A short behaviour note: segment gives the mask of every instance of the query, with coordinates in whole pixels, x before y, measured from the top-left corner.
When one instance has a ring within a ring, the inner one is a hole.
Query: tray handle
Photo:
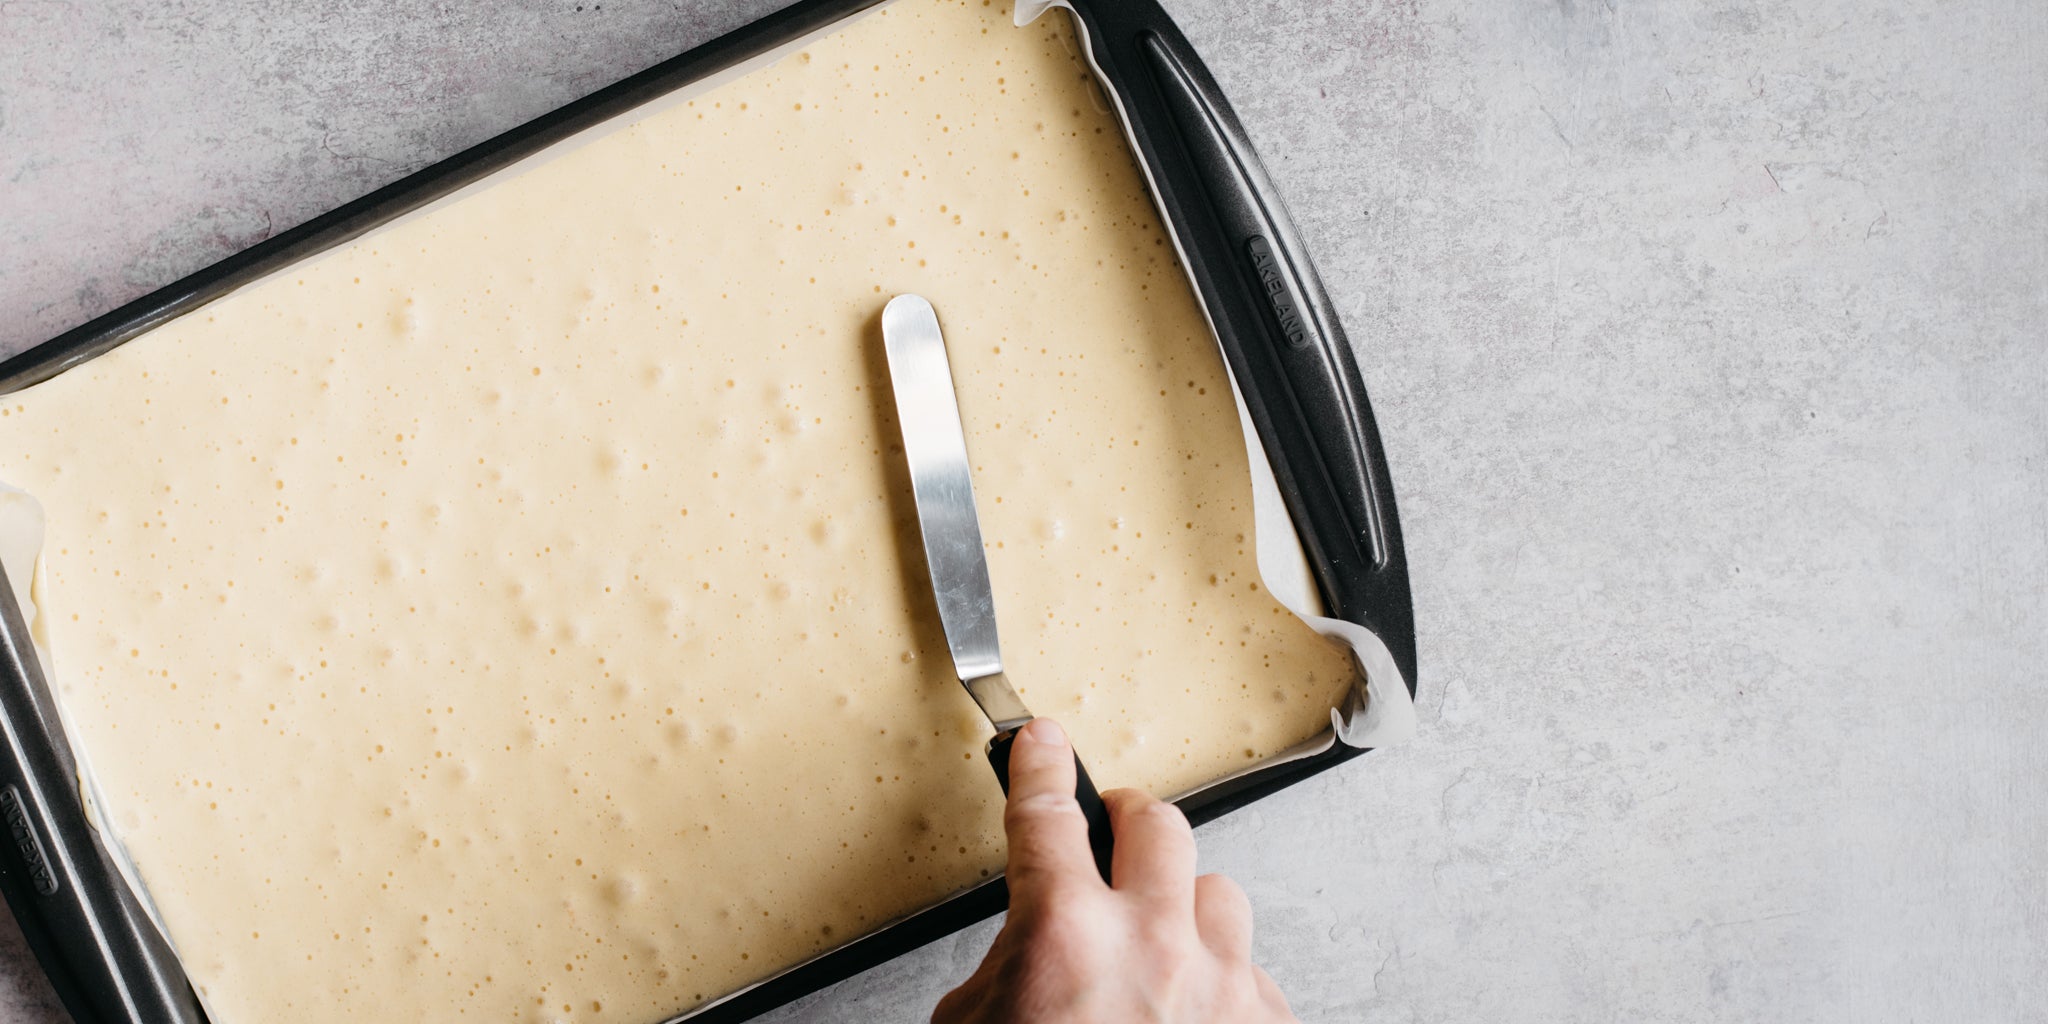
[[[78,1024],[204,1024],[206,1019],[178,961],[99,841],[83,804],[80,778],[14,592],[0,567],[0,748],[0,886],[27,940],[68,1011]]]
[[[1272,467],[1331,615],[1368,627],[1386,644],[1412,692],[1415,678],[1414,624],[1405,554],[1384,453],[1350,344],[1296,229],[1234,112],[1194,49],[1155,0],[1061,0],[1073,15],[1099,80],[1112,98],[1216,334]]]

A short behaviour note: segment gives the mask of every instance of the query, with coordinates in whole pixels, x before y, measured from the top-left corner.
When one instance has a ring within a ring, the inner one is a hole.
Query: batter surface
[[[774,973],[1000,870],[999,792],[979,750],[988,729],[952,678],[924,579],[878,334],[883,302],[904,290],[931,298],[946,329],[972,452],[1010,676],[1031,706],[1068,724],[1099,783],[1174,793],[1314,736],[1353,680],[1349,659],[1272,600],[1257,579],[1244,439],[1215,347],[1111,116],[1099,106],[1063,17],[1013,29],[1005,4],[905,0],[786,59],[217,302],[0,405],[0,477],[40,497],[48,512],[43,605],[60,691],[115,823],[219,1024],[386,1020],[652,1022]]]

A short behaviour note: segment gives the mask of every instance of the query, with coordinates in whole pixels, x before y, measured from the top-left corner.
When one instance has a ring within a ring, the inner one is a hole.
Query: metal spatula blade
[[[922,297],[905,294],[890,300],[883,313],[883,332],[888,365],[917,511],[924,552],[939,614],[957,676],[997,731],[986,752],[1007,793],[1009,753],[1019,728],[1033,717],[1005,677],[997,634],[993,594],[974,497],[965,437],[943,336],[933,307]],[[1106,808],[1076,756],[1077,797],[1088,820],[1091,846],[1104,881],[1110,881],[1111,833]]]

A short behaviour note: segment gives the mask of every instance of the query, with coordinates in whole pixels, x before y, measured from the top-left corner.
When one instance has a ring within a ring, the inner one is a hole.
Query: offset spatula
[[[999,648],[991,585],[974,498],[966,445],[944,341],[933,307],[922,297],[905,294],[890,300],[883,313],[884,343],[925,553],[941,622],[958,678],[997,731],[985,751],[1006,794],[1009,787],[1009,756],[1019,729],[1033,718],[1006,678]],[[1086,817],[1094,860],[1105,882],[1111,878],[1112,837],[1106,807],[1076,756],[1076,797]]]

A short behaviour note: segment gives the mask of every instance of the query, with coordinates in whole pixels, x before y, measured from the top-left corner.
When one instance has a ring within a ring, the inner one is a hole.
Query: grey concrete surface
[[[2037,0],[1275,0],[1167,0],[1232,94],[1292,205],[1359,347],[1402,495],[1422,630],[1422,735],[1201,830],[1203,863],[1242,880],[1259,913],[1258,950],[1307,1022],[1648,1021],[2019,1022],[2048,1014],[2048,329],[2048,7]],[[773,8],[776,0],[606,0],[602,3],[360,0],[0,1],[0,346],[16,349],[432,160]],[[914,1021],[974,963],[992,931],[983,926],[771,1015],[773,1022]],[[31,1024],[63,1019],[8,922],[0,936],[0,1019]]]

